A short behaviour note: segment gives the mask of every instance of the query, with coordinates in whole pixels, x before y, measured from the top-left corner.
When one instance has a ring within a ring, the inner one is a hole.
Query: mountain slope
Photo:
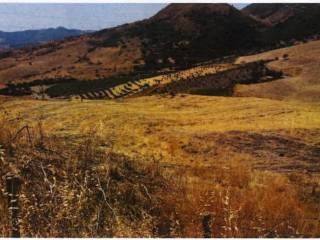
[[[261,30],[263,33],[261,39],[266,43],[270,43],[282,40],[286,41],[293,39],[301,40],[312,35],[320,34],[320,4],[282,4],[284,3],[276,4],[262,4],[251,4],[243,9],[242,12],[265,25],[265,29]]]
[[[29,44],[37,44],[50,41],[56,40],[60,40],[67,37],[77,36],[88,32],[80,30],[72,29],[68,29],[61,27],[53,28],[37,30],[31,30],[12,32],[6,32],[0,31],[0,48],[11,48],[22,47]]]
[[[180,66],[208,60],[217,57],[234,53],[240,49],[246,49],[255,45],[256,33],[254,29],[255,22],[243,15],[241,12],[227,4],[172,4],[147,21],[145,25],[145,30],[142,34],[142,39],[150,39],[144,50],[147,64],[152,63],[152,59],[156,59],[161,62],[169,64],[173,61]]]
[[[171,4],[152,18],[131,24],[126,24],[119,27],[104,30],[69,40],[60,41],[32,48],[21,49],[1,54],[0,59],[0,82],[28,82],[40,79],[63,79],[70,78],[86,80],[104,79],[115,75],[132,73],[138,71],[148,72],[169,67],[182,68],[201,61],[208,60],[237,52],[241,49],[249,48],[255,45],[256,33],[254,27],[255,21],[244,15],[236,9],[226,4]]]

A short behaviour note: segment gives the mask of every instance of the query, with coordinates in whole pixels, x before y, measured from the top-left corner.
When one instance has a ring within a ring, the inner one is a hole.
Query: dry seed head
[[[4,161],[5,153],[5,152],[1,145],[0,146],[0,161],[3,162]]]

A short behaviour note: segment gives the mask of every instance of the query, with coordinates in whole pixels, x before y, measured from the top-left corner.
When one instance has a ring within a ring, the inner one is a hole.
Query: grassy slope
[[[262,134],[259,138],[277,146],[297,148],[293,145],[283,146],[282,139],[300,142],[312,146],[319,144],[320,108],[318,104],[306,104],[295,102],[289,103],[280,101],[254,98],[233,98],[180,95],[173,99],[156,97],[145,97],[129,99],[122,101],[88,101],[84,102],[68,101],[50,101],[16,100],[8,102],[5,106],[13,116],[19,115],[31,125],[42,119],[47,130],[53,134],[77,140],[86,129],[98,128],[100,134],[105,140],[116,139],[115,144],[116,151],[131,155],[162,155],[162,161],[190,165],[208,164],[204,159],[209,159],[213,164],[216,159],[226,158],[226,154],[237,154],[237,147],[236,142],[246,141],[253,149],[245,152],[246,146],[242,147],[242,152],[255,156],[254,144],[260,144],[250,134]],[[273,153],[274,160],[279,162],[282,158],[274,154],[274,149],[265,147],[262,151]],[[211,153],[212,143],[222,141],[216,149],[215,153]],[[202,153],[192,151],[197,145],[201,145]],[[268,138],[275,135],[279,137],[280,143]],[[239,131],[238,140],[233,137],[234,131]],[[292,161],[298,156],[288,156]],[[232,150],[225,150],[231,146]]]
[[[236,62],[247,62],[265,59],[273,59],[277,57],[280,59],[272,62],[268,65],[272,68],[283,71],[289,77],[276,81],[258,84],[244,85],[240,85],[236,88],[235,93],[236,96],[250,96],[277,99],[281,99],[309,101],[315,101],[319,102],[320,98],[320,72],[319,68],[320,56],[320,41],[314,41],[308,43],[286,48],[270,51],[255,55],[240,57]],[[283,54],[288,54],[288,59],[283,59]]]

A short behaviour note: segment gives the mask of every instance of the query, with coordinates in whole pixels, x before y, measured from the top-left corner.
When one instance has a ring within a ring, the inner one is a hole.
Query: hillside
[[[260,54],[248,56],[244,56],[237,59],[237,63],[251,62],[252,61],[272,59],[275,60],[268,64],[268,67],[275,70],[283,72],[285,76],[281,79],[264,83],[245,85],[239,85],[236,87],[234,92],[235,96],[250,96],[277,99],[296,100],[320,102],[320,72],[319,68],[320,58],[320,40],[311,42],[294,46],[265,52]]]
[[[33,45],[50,41],[59,40],[69,37],[76,36],[88,33],[88,31],[85,31],[73,29],[68,29],[61,27],[53,28],[37,30],[31,30],[11,32],[6,32],[0,31],[0,49],[14,48],[23,47],[27,45]]]
[[[115,140],[114,149],[122,153],[134,157],[141,155],[162,155],[162,161],[171,164],[177,164],[199,166],[209,164],[204,159],[209,157],[211,165],[219,161],[219,157],[229,159],[221,149],[232,147],[229,151],[230,157],[239,154],[237,149],[243,144],[241,151],[254,156],[254,161],[266,160],[264,168],[278,170],[295,170],[288,167],[295,159],[306,165],[300,166],[320,171],[319,160],[311,152],[305,151],[305,155],[299,151],[287,152],[288,156],[281,157],[276,144],[280,144],[283,149],[292,147],[290,143],[305,143],[300,145],[302,151],[303,146],[313,148],[315,154],[319,149],[319,137],[320,111],[319,104],[312,104],[246,97],[215,97],[182,94],[172,97],[149,96],[119,100],[83,101],[68,101],[58,100],[46,101],[11,98],[2,105],[9,114],[9,120],[19,115],[24,120],[20,125],[28,124],[34,127],[40,115],[47,133],[66,138],[75,141],[82,137],[82,132],[96,126],[100,136],[107,141],[110,138]],[[263,142],[263,140],[272,142],[273,146],[266,144],[258,146],[258,142]],[[237,138],[231,137],[238,133]],[[216,140],[220,143],[215,145]],[[271,160],[275,165],[270,164]],[[308,161],[309,156],[312,160]]]
[[[115,98],[130,95],[144,88],[154,87],[162,77],[171,76],[184,69],[190,69],[191,73],[199,64],[206,68],[210,68],[210,62],[216,64],[231,64],[237,56],[260,52],[300,43],[296,39],[309,40],[315,37],[318,31],[317,10],[319,5],[297,4],[252,4],[240,11],[227,4],[171,4],[152,17],[145,20],[93,33],[40,45],[0,53],[0,82],[13,86],[12,94],[21,95],[37,95],[41,92],[51,97],[60,97],[81,96],[85,98]],[[195,79],[194,84],[189,90],[184,88],[184,92],[191,92],[197,84]],[[258,79],[251,79],[251,83],[262,82]],[[205,70],[196,79],[204,78]],[[209,94],[214,94],[218,89],[211,89]],[[200,89],[202,93],[209,92],[205,89]],[[305,85],[311,87],[310,83],[306,81]],[[222,91],[230,93],[230,88]],[[299,31],[307,28],[307,32]],[[268,82],[275,78],[267,78]],[[287,61],[288,67],[292,62]],[[290,29],[294,27],[297,31]],[[299,54],[304,58],[303,53]],[[311,29],[308,24],[313,26]]]
[[[299,3],[297,4],[287,4],[283,3],[265,4],[255,3],[257,4],[251,4],[244,8],[242,12],[265,25],[264,29],[261,29],[262,33],[261,40],[265,43],[269,43],[283,41],[288,41],[293,39],[302,40],[311,36],[320,34],[320,25],[319,21],[320,15],[320,4]]]
[[[170,66],[174,63],[179,66],[185,66],[238,52],[250,48],[256,44],[256,33],[254,30],[255,22],[245,16],[238,10],[227,4],[172,4],[147,21],[146,21],[143,28],[139,27],[143,39],[149,39],[144,47],[147,68],[159,64],[155,61],[161,62],[165,66]],[[134,32],[139,29],[135,29]]]
[[[115,75],[132,73],[137,71],[148,72],[168,67],[182,68],[187,67],[191,64],[230,54],[251,47],[255,40],[254,21],[250,18],[245,16],[238,10],[226,4],[171,4],[150,19],[106,30],[64,41],[60,41],[32,48],[20,49],[7,53],[1,54],[0,65],[0,81],[6,83],[10,82],[33,81],[39,79],[58,79],[71,78],[82,80],[104,79]]]
[[[49,80],[49,85],[44,89],[44,93],[51,97],[80,97],[83,99],[111,99],[132,96],[136,96],[158,94],[163,94],[190,93],[208,95],[249,96],[276,99],[307,101],[319,102],[319,78],[320,74],[318,70],[320,45],[320,41],[313,41],[293,46],[265,52],[255,55],[238,57],[235,62],[221,63],[208,63],[182,70],[146,76],[114,78],[109,82],[101,80],[97,81],[78,81],[74,79],[66,79],[64,83],[60,83],[53,85]],[[33,84],[28,91],[33,91],[33,95],[42,98],[41,93],[42,89]],[[25,84],[18,84],[12,91],[20,92],[27,88]],[[1,90],[2,94],[7,90]]]

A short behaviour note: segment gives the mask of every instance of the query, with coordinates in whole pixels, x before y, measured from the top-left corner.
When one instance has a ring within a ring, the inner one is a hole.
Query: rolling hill
[[[21,163],[29,174],[28,162],[37,166],[33,180],[28,186],[37,186],[38,181],[48,186],[41,178],[41,166],[48,166],[46,171],[54,177],[61,172],[61,164],[68,164],[65,173],[73,177],[80,173],[84,174],[83,168],[93,170],[92,179],[96,179],[98,169],[104,169],[101,179],[106,179],[105,186],[109,187],[108,178],[109,164],[119,162],[119,159],[108,160],[104,154],[117,153],[130,158],[135,163],[158,163],[154,166],[178,186],[188,186],[183,190],[182,201],[175,205],[176,195],[166,183],[161,199],[167,197],[171,200],[167,205],[176,211],[190,199],[201,199],[190,204],[190,214],[177,211],[190,225],[190,232],[177,235],[183,237],[202,237],[201,224],[204,210],[208,209],[216,216],[214,224],[214,237],[224,237],[225,216],[234,216],[223,210],[223,204],[212,203],[212,199],[227,199],[221,193],[229,193],[232,200],[232,208],[239,212],[239,231],[229,233],[230,238],[236,236],[243,237],[264,236],[285,220],[290,224],[277,228],[277,236],[299,236],[316,237],[320,235],[318,224],[320,188],[319,183],[320,166],[319,162],[320,142],[320,109],[318,105],[257,98],[235,97],[213,97],[182,94],[174,97],[148,96],[124,99],[123,101],[110,100],[92,101],[74,101],[56,100],[46,101],[17,98],[4,99],[2,106],[6,111],[0,111],[2,136],[10,130],[14,133],[23,126],[28,126],[36,149],[46,149],[42,154],[31,154],[10,163]],[[51,154],[49,147],[55,144],[61,144],[67,149],[79,149],[76,154],[88,156],[74,172],[69,173],[80,160],[72,156],[66,158],[68,151],[60,151],[53,148],[53,153],[62,157],[47,161],[38,161],[39,157]],[[75,209],[74,204],[83,198],[73,198],[70,202],[71,206],[64,215],[58,214],[49,218],[46,211],[38,211],[37,218],[47,219],[46,224],[62,218],[65,223],[66,216]],[[111,190],[108,196],[120,195],[128,206],[141,200],[132,200],[132,190],[137,188],[134,179],[132,187],[128,188],[121,184],[119,189],[128,189],[128,196]],[[46,231],[34,224],[33,228],[23,228],[22,236],[31,235],[26,229],[39,230],[33,235],[50,236],[57,236],[56,231]],[[70,229],[76,231],[74,236],[82,236],[78,228],[72,228],[75,218],[73,214],[69,225],[63,224],[60,236],[68,236]],[[127,235],[115,231],[113,236],[147,237],[154,236],[145,233],[150,227]],[[77,195],[70,191],[57,191],[56,195],[68,198]],[[87,227],[88,217],[83,221],[83,211],[76,211],[78,219]],[[98,206],[96,191],[90,189],[95,195],[87,206]],[[125,178],[132,181],[128,174],[113,174],[123,183]],[[146,179],[151,186],[158,182],[149,180],[137,172],[135,179]],[[48,187],[43,191],[34,191],[34,196],[41,196],[45,193],[50,193]],[[28,204],[37,208],[35,197],[28,197]],[[26,130],[21,137],[27,144],[21,146],[30,146]],[[293,217],[295,215],[295,228],[300,231],[291,233]],[[43,148],[39,143],[41,135],[47,141]],[[266,229],[263,233],[255,232],[256,226]],[[117,169],[135,169],[126,164]],[[218,193],[208,195],[212,189],[221,189]],[[61,203],[57,201],[57,212],[60,213]],[[28,217],[23,226],[33,223]],[[255,218],[259,214],[263,220],[262,224]],[[152,168],[142,166],[147,171],[153,173]],[[92,151],[100,154],[93,159]],[[64,181],[58,180],[59,185],[65,186]],[[81,175],[84,183],[87,175]],[[47,203],[47,197],[39,203]],[[110,201],[113,206],[121,205]],[[122,211],[117,212],[117,216],[121,216]],[[85,155],[82,148],[88,149]],[[21,147],[20,143],[11,145]],[[121,229],[128,230],[125,225]],[[16,121],[20,125],[13,125]],[[196,224],[198,231],[194,231]]]

